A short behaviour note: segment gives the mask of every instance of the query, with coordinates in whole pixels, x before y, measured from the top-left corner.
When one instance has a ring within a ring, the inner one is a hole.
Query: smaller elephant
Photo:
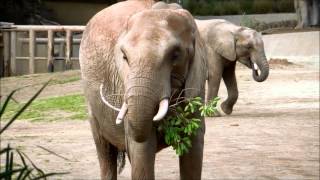
[[[208,83],[207,102],[217,97],[221,79],[222,77],[227,89],[228,97],[221,105],[221,110],[226,114],[231,114],[233,110],[233,107],[238,98],[238,91],[235,72],[236,66],[236,60],[253,70],[252,71],[253,79],[258,82],[261,82],[267,79],[269,72],[269,65],[265,55],[264,46],[261,34],[252,29],[235,25],[225,20],[216,19],[218,20],[196,20],[201,36],[205,42],[207,50],[208,75],[207,79]]]

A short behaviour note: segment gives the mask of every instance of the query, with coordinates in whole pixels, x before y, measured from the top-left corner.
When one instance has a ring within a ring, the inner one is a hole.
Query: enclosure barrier
[[[78,60],[77,56],[73,58],[71,57],[72,51],[72,45],[80,43],[81,39],[73,39],[72,32],[78,32],[82,33],[86,26],[64,26],[48,25],[50,26],[42,25],[12,25],[5,28],[1,28],[3,39],[3,54],[4,60],[3,67],[5,76],[9,76],[16,75],[16,66],[17,68],[16,59],[28,59],[29,74],[35,73],[35,60],[40,59],[47,60],[48,72],[53,72],[54,66],[53,62],[55,58],[65,59],[65,63],[66,69],[70,69],[72,66],[72,59]],[[16,52],[17,32],[28,32],[30,38],[18,38],[19,41],[29,43],[29,57],[22,57],[16,56]],[[47,43],[47,57],[35,57],[35,51],[36,43]],[[66,44],[64,49],[65,55],[64,57],[54,57],[54,43],[58,43],[57,42]],[[36,38],[36,32],[47,32],[47,38]],[[55,38],[54,35],[55,32],[61,32],[65,33],[65,37],[61,38]]]

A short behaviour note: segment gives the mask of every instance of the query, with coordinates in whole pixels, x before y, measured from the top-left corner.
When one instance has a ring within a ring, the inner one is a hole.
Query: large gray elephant
[[[102,179],[117,179],[117,157],[119,153],[125,151],[128,155],[132,168],[131,179],[154,179],[154,166],[156,153],[167,146],[164,141],[163,135],[156,130],[159,123],[171,110],[167,108],[171,103],[169,99],[173,99],[180,91],[186,99],[198,96],[204,98],[206,65],[204,47],[192,16],[186,10],[166,9],[149,9],[154,2],[130,0],[118,3],[105,9],[98,13],[89,21],[84,32],[80,47],[80,63],[85,96],[88,103],[91,127],[99,160]],[[187,154],[179,157],[181,179],[201,179],[201,175],[205,124],[198,114],[194,116],[201,119],[201,126],[198,130],[196,136],[192,136],[192,146]]]
[[[227,99],[221,104],[221,110],[227,114],[231,114],[234,106],[238,98],[238,91],[235,72],[236,66],[236,61],[240,62],[252,69],[253,79],[258,82],[261,82],[267,79],[269,72],[269,66],[265,55],[262,37],[259,33],[252,29],[235,25],[225,20],[196,20],[201,36],[205,42],[207,50],[208,72],[208,87],[207,100],[209,101],[218,95],[219,88],[222,77],[227,89],[228,95]]]

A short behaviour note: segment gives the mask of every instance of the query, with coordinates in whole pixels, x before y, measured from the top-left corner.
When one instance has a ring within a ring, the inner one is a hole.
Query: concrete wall
[[[196,16],[197,19],[202,19],[206,20],[213,19],[224,19],[229,21],[235,24],[240,25],[240,23],[246,19],[252,19],[262,22],[268,23],[281,21],[296,20],[296,18],[297,18],[295,13],[276,13],[272,14],[263,14],[245,15],[236,15],[218,16]]]
[[[317,66],[319,64],[320,52],[320,48],[319,44],[320,38],[320,31],[313,31],[309,32],[288,33],[280,34],[264,35],[263,37],[267,58],[284,58],[297,63],[301,63],[312,62],[312,66],[313,65]]]

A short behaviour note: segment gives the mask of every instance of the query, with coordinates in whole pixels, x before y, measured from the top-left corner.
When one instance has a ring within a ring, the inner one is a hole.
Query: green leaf
[[[203,105],[201,101],[201,97],[196,97],[186,100],[189,102],[186,104],[182,108],[182,104],[176,108],[173,115],[169,116],[163,121],[162,120],[157,130],[163,132],[165,142],[173,148],[176,152],[176,154],[180,156],[188,152],[190,147],[192,146],[190,138],[197,133],[197,130],[200,126],[201,121],[200,117],[193,116],[198,110],[202,117],[206,115],[206,113],[212,111],[211,106],[209,105]]]
[[[188,105],[186,106],[185,106],[184,110],[186,113],[189,109],[189,105]]]
[[[194,101],[194,104],[201,106],[202,106],[202,103],[198,101]]]
[[[1,105],[0,112],[0,118],[4,112],[10,100],[14,94],[18,89],[17,89],[15,90],[14,90],[9,94],[4,103],[2,107]],[[1,121],[1,118],[0,119]]]
[[[191,140],[189,138],[185,138],[184,141],[187,145],[189,147],[193,146],[191,144]]]

